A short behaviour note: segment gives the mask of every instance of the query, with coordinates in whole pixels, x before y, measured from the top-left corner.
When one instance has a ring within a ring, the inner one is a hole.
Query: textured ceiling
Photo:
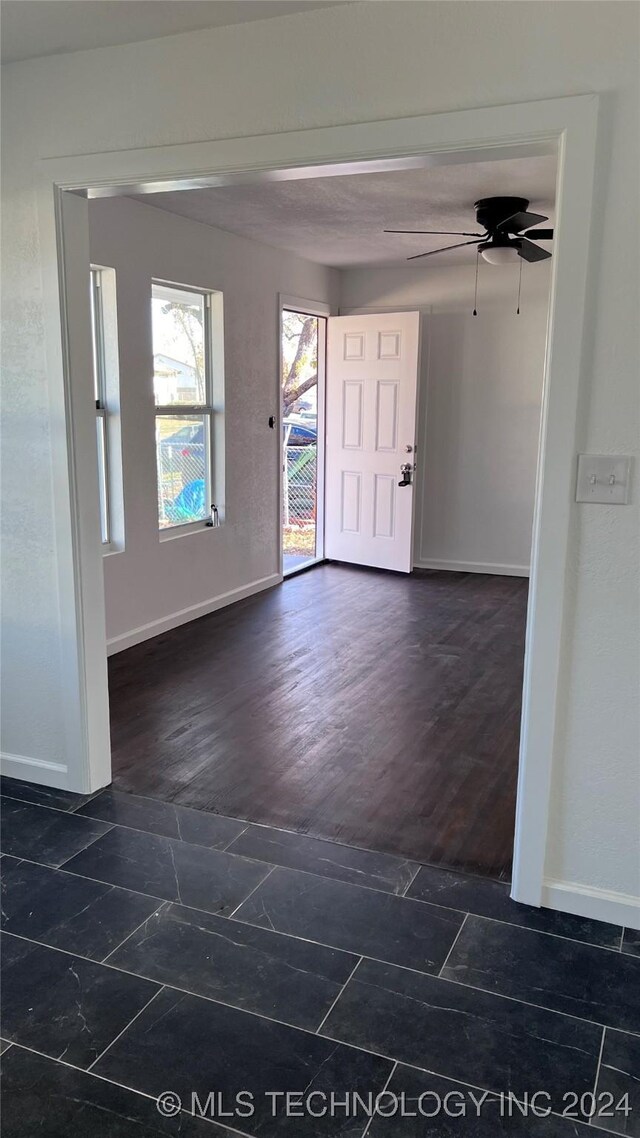
[[[529,198],[531,210],[551,216],[554,199],[556,159],[550,156],[381,173],[330,177],[146,195],[140,201],[289,251],[315,262],[335,267],[402,264],[408,256],[467,239],[385,235],[383,228],[424,228],[477,231],[473,203],[479,197],[510,194]],[[437,264],[467,263],[475,259],[473,246],[438,255]],[[436,264],[435,257],[421,263]]]
[[[31,58],[142,41],[201,29],[233,25],[330,6],[346,0],[221,0],[2,0],[2,63],[14,62]]]

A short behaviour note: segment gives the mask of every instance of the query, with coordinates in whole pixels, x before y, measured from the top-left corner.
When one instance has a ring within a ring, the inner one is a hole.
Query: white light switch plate
[[[631,461],[630,456],[600,455],[579,454],[578,459],[578,467],[576,493],[576,501],[606,504],[624,504],[628,503]]]

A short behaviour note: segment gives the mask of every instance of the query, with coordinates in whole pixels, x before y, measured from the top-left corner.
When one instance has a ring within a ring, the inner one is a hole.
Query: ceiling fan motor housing
[[[479,199],[475,204],[477,222],[486,229],[489,234],[495,233],[499,225],[512,216],[519,213],[525,213],[528,209],[529,203],[528,199],[517,197],[498,197]]]

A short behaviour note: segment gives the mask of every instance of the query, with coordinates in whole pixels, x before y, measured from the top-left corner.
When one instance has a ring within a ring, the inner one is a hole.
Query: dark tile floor
[[[3,1138],[153,1138],[158,1135],[293,1138],[500,1138],[579,1138],[597,1131],[640,1136],[640,960],[638,932],[513,903],[504,883],[463,874],[108,790],[87,799],[6,779],[3,783],[2,1015],[4,1099]],[[163,1100],[164,1115],[155,1102],[165,1090],[181,1098]]]

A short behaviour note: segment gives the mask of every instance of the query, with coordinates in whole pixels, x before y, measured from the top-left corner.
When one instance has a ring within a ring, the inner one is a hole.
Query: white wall
[[[278,485],[278,435],[268,425],[268,416],[277,413],[278,355],[278,293],[337,305],[338,273],[279,250],[125,198],[94,200],[89,205],[91,262],[116,269],[125,517],[125,550],[104,557],[107,636],[116,650],[241,596],[248,589],[273,584],[279,571],[277,519]],[[218,529],[204,528],[160,541],[157,514],[150,290],[152,278],[218,290],[223,292],[225,345],[226,491],[226,522]]]
[[[34,164],[39,157],[241,136],[526,101],[596,91],[602,99],[579,414],[579,447],[595,452],[633,453],[638,439],[637,358],[638,218],[628,204],[636,200],[639,162],[638,8],[628,3],[493,2],[380,2],[340,6],[232,27],[9,65],[5,70],[3,103],[4,337],[5,593],[5,750],[37,759],[61,753],[64,744],[57,563],[52,517],[51,449],[64,446],[64,424],[50,418],[45,364],[40,259]],[[547,842],[547,876],[587,889],[638,895],[637,823],[640,792],[638,753],[638,489],[630,507],[574,506],[567,591],[570,604],[560,682],[561,718],[554,753],[553,814]]]
[[[342,273],[341,312],[393,309],[419,309],[422,313],[422,356],[414,564],[424,567],[527,575],[529,570],[550,278],[548,262],[524,268],[520,316],[516,312],[519,266],[480,266],[477,318],[473,316],[475,270],[473,265],[434,267],[348,270]]]

